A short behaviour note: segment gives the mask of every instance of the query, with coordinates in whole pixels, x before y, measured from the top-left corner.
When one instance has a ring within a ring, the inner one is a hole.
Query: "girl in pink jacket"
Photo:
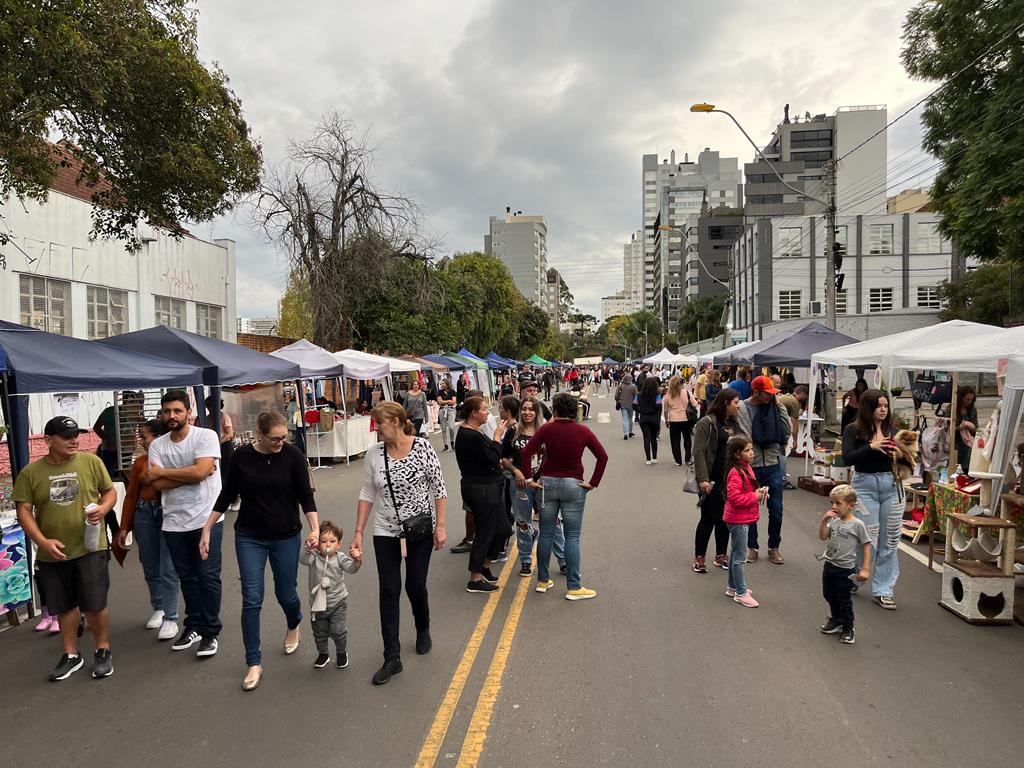
[[[744,578],[744,565],[747,555],[747,534],[749,524],[757,522],[759,518],[759,506],[766,500],[768,491],[767,487],[759,487],[750,463],[754,458],[751,440],[744,436],[738,435],[730,438],[726,448],[728,467],[726,485],[726,499],[723,519],[730,531],[731,547],[729,566],[729,584],[725,594],[744,607],[757,607],[758,603],[747,588]]]

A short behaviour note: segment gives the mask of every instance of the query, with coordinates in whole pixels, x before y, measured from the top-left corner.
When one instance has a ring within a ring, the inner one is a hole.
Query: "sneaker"
[[[401,673],[403,669],[402,662],[397,658],[392,660],[385,660],[382,666],[372,677],[372,683],[375,685],[384,685],[395,675]]]
[[[783,486],[784,490],[795,490],[798,488],[787,478]]]
[[[491,584],[497,584],[498,578],[489,570],[491,569],[485,567],[481,572],[481,575],[484,580]]]
[[[748,549],[746,563],[753,563],[757,561],[759,553],[757,549]]]
[[[417,634],[415,646],[416,654],[423,655],[429,654],[432,649],[432,641],[429,629],[417,630]]]
[[[713,565],[720,568],[727,570],[729,569],[729,561],[728,556],[723,554],[724,555],[718,555],[715,557]]]
[[[47,615],[41,619],[34,629],[34,631],[43,632],[51,629],[52,624],[58,624],[57,618],[52,616]]]
[[[527,562],[523,562],[521,566],[519,573],[521,577],[528,577],[532,575],[532,564]]]
[[[53,620],[49,626],[49,634],[53,635],[60,634],[60,629],[59,622],[57,618],[53,618]]]
[[[160,629],[164,617],[164,613],[162,610],[158,610],[153,612],[144,627],[148,630]]]
[[[656,464],[658,463],[658,459],[656,458],[652,458],[651,462],[652,464]]]
[[[497,585],[483,580],[477,581],[468,581],[466,591],[472,593],[489,593],[497,591],[498,589]]]
[[[675,466],[679,467],[683,465],[679,462],[674,462],[675,464]]]
[[[545,582],[538,582],[534,590],[539,593],[545,593],[550,589],[554,587],[554,582],[550,579]]]
[[[161,641],[166,640],[173,640],[175,635],[178,634],[178,623],[173,619],[164,619],[160,624],[160,629],[156,634],[156,639]]]
[[[507,550],[502,550],[499,554],[492,562],[505,562],[508,558],[507,554]]]
[[[48,679],[52,682],[65,680],[84,665],[84,660],[81,655],[77,655],[63,654],[53,671],[49,674]]]
[[[705,561],[705,557],[701,556],[695,556],[694,559],[692,568],[693,572],[698,573],[707,573],[707,567]]]
[[[875,596],[873,601],[882,607],[889,610],[896,610],[896,601],[890,596]]]
[[[336,660],[336,669],[343,669],[348,667],[349,661],[348,656],[346,651],[342,653],[338,653]]]
[[[725,595],[730,598],[734,598],[736,595],[736,591],[733,587],[728,587],[725,591]],[[749,589],[748,592],[749,595]]]
[[[464,539],[454,546],[449,549],[453,553],[466,553],[470,551],[472,546],[472,541],[464,538]]]
[[[840,637],[840,642],[846,644],[855,644],[855,631],[852,629],[849,630],[843,631]]]
[[[565,597],[566,600],[575,601],[595,598],[597,595],[596,591],[581,587],[574,590],[570,590],[566,592]]]
[[[315,659],[313,663],[313,667],[317,669],[321,669],[326,667],[330,660],[330,656],[325,653],[320,653]]]
[[[755,600],[749,590],[743,595],[737,595],[733,597],[734,602],[736,602],[746,607],[753,608],[758,607],[759,603]]]
[[[113,674],[112,654],[110,648],[96,650],[94,656],[94,667],[92,673],[92,678],[102,678],[107,677]]]
[[[199,633],[193,630],[186,628],[177,639],[172,643],[171,647],[173,651],[182,651],[186,650],[201,640]]]
[[[443,452],[448,452],[450,449],[451,448],[447,445],[445,445],[443,449]]]
[[[646,465],[650,466],[652,463],[653,462],[649,459],[648,459],[645,461]]]
[[[860,585],[859,583],[854,583],[851,588],[851,594],[855,594],[859,591]]]
[[[629,436],[624,434],[623,437],[624,440],[628,440],[628,438]]]
[[[199,647],[196,654],[200,658],[213,656],[217,653],[218,647],[218,643],[217,638],[213,637],[209,638],[203,637],[200,641]]]
[[[824,624],[820,627],[820,631],[825,634],[835,634],[842,631],[842,622],[830,617],[829,617]]]

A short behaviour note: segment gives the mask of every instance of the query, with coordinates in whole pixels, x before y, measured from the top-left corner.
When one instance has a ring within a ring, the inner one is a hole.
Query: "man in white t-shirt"
[[[219,436],[212,430],[189,424],[190,399],[183,390],[170,390],[161,399],[161,417],[170,431],[151,443],[148,454],[149,464],[147,478],[161,493],[163,516],[162,528],[171,558],[179,579],[185,606],[184,630],[172,646],[172,650],[183,651],[198,643],[197,657],[216,655],[217,639],[222,627],[219,616],[221,601],[221,560],[222,524],[215,525],[211,534],[209,556],[201,559],[199,548],[201,534],[221,489],[221,478],[216,466],[221,454]]]

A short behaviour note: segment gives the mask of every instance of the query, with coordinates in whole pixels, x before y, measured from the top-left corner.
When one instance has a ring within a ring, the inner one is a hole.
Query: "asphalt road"
[[[544,596],[521,588],[516,561],[500,594],[489,597],[464,592],[467,556],[435,552],[430,575],[434,652],[422,658],[414,653],[411,614],[403,605],[404,672],[382,688],[369,683],[381,657],[372,548],[360,573],[350,577],[349,669],[314,670],[312,638],[304,619],[302,646],[291,658],[280,651],[285,627],[269,578],[263,621],[265,679],[258,690],[246,694],[238,687],[245,670],[239,628],[240,596],[230,528],[225,535],[223,632],[218,656],[199,662],[190,652],[174,653],[141,626],[150,614],[140,567],[133,555],[123,572],[114,566],[110,601],[115,673],[109,680],[91,680],[87,668],[61,684],[48,684],[45,676],[59,657],[59,641],[23,626],[0,634],[5,765],[21,766],[52,759],[83,766],[272,765],[408,766],[435,752],[437,766],[688,766],[890,766],[1019,765],[1015,724],[1024,721],[1024,630],[1020,627],[972,627],[937,606],[941,576],[902,553],[897,611],[887,613],[862,595],[856,598],[857,644],[845,647],[817,630],[827,611],[820,594],[817,527],[823,500],[804,491],[786,492],[782,567],[763,560],[749,567],[747,578],[762,607],[746,609],[724,598],[725,571],[696,575],[689,570],[696,513],[692,498],[681,494],[681,470],[673,465],[665,433],[658,466],[644,466],[640,438],[624,443],[614,410],[610,424],[597,422],[611,402],[597,398],[591,425],[612,456],[603,484],[588,497],[583,536],[583,581],[599,593],[595,601],[565,602],[561,580]],[[361,463],[316,472],[321,516],[353,526]],[[449,534],[454,541],[462,531],[454,455],[440,454],[452,498]]]

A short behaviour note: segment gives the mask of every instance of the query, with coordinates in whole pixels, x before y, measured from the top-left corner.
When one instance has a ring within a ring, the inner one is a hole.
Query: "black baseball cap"
[[[78,423],[74,419],[64,416],[58,416],[49,420],[44,427],[44,436],[53,436],[70,437],[74,435],[87,433],[88,430],[80,428]]]

